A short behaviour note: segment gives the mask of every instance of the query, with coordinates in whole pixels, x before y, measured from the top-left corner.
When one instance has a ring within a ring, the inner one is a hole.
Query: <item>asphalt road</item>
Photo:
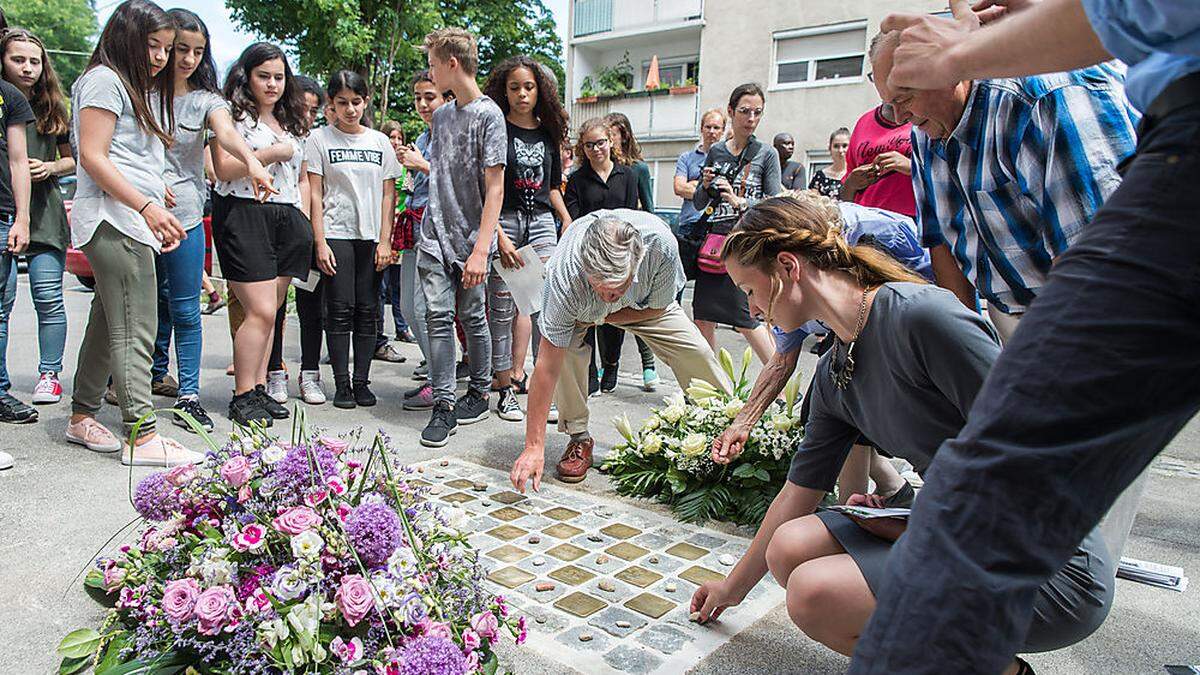
[[[130,484],[149,470],[128,471],[114,457],[95,454],[62,441],[70,401],[42,408],[39,424],[0,427],[0,447],[16,456],[16,467],[0,474],[0,674],[50,673],[57,668],[54,648],[63,635],[76,628],[97,625],[102,612],[72,580],[110,536],[136,516],[128,498]],[[1116,604],[1106,624],[1089,639],[1069,649],[1028,657],[1037,670],[1044,673],[1161,673],[1163,664],[1200,663],[1200,586],[1182,594],[1118,580]],[[416,347],[406,346],[408,364],[376,363],[372,380],[381,404],[373,408],[338,412],[330,405],[307,409],[310,423],[343,430],[357,426],[387,429],[405,459],[416,461],[448,455],[506,470],[522,447],[523,425],[495,419],[461,429],[447,448],[431,451],[416,442],[428,414],[400,410],[400,392],[414,385],[410,375],[418,359]],[[1152,469],[1125,555],[1184,567],[1200,583],[1200,424],[1190,424],[1164,454],[1171,462]],[[848,661],[799,633],[780,606],[706,659],[694,673],[842,673]],[[615,393],[593,399],[593,430],[600,454],[618,439],[608,420],[623,412],[636,421],[663,396],[633,387],[637,353],[630,339],[623,359],[628,372]],[[224,414],[232,381],[223,373],[231,354],[225,313],[204,318],[206,346],[202,372],[202,400],[223,432],[230,428]],[[36,326],[24,278],[10,329],[8,360],[16,394],[27,401],[37,376]],[[76,288],[68,292],[69,334],[64,383],[69,392],[90,296]],[[525,652],[505,648],[506,666],[517,673],[562,673],[565,667]],[[577,489],[610,495],[606,479],[595,472]],[[566,441],[551,432],[547,456],[551,466]],[[293,365],[298,358],[294,324],[289,326],[287,358]],[[740,355],[740,337],[723,329],[718,339]],[[120,425],[117,410],[106,406],[100,419],[114,429]],[[814,357],[805,353],[800,367],[811,374]],[[189,439],[185,431],[166,426],[175,438]]]

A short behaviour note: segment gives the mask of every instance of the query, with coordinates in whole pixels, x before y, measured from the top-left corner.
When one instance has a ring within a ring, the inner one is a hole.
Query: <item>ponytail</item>
[[[778,254],[785,251],[792,253],[820,270],[846,272],[860,285],[869,288],[892,282],[926,282],[882,250],[868,245],[849,245],[842,233],[843,220],[836,202],[810,189],[761,201],[745,212],[726,241],[722,251],[722,261],[735,260],[739,265],[769,270],[773,267]]]

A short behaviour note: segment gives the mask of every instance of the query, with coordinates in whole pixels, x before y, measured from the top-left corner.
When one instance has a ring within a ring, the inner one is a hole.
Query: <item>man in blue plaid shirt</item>
[[[1135,151],[1138,114],[1125,97],[1123,72],[1111,64],[1040,76],[968,81],[940,90],[892,90],[886,85],[899,32],[883,35],[871,53],[875,83],[884,99],[894,106],[898,121],[913,123],[913,181],[923,245],[930,249],[937,283],[955,292],[969,308],[976,307],[976,291],[987,300],[989,313],[1006,343],[1015,329],[1017,321],[1043,285],[1055,259],[1076,240],[1093,215],[1121,183],[1116,166]]]

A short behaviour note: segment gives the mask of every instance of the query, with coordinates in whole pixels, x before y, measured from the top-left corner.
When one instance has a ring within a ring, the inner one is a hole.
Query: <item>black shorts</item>
[[[310,223],[300,210],[290,204],[260,203],[254,200],[214,194],[212,223],[213,237],[223,275],[226,280],[237,282],[260,282],[282,277],[306,277],[311,267],[313,252],[313,236]]]

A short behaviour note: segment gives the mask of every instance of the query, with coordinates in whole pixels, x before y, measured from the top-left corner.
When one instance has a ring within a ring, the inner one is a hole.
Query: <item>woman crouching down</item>
[[[892,542],[903,533],[905,522],[895,519],[857,521],[835,511],[814,512],[825,493],[832,489],[853,442],[863,434],[924,473],[943,442],[956,436],[1001,346],[995,334],[980,316],[964,308],[950,292],[927,284],[885,254],[868,246],[849,246],[835,225],[836,214],[787,196],[765,200],[746,212],[722,252],[731,278],[748,297],[751,311],[788,332],[815,318],[830,327],[838,340],[817,364],[805,436],[792,461],[787,483],[772,503],[748,551],[725,580],[705,584],[693,595],[692,608],[704,622],[739,603],[768,570],[787,591],[789,617],[810,637],[843,654],[850,655],[873,610]],[[1059,649],[1084,639],[1101,625],[1111,606],[1115,565],[1097,530],[1081,541],[1073,557],[1040,591],[1023,651],[1035,652]],[[714,461],[727,462],[741,449],[713,444]],[[1007,673],[1033,672],[1026,663],[1016,658]],[[872,496],[854,495],[848,503],[876,505]],[[1004,564],[1000,546],[994,564]]]

